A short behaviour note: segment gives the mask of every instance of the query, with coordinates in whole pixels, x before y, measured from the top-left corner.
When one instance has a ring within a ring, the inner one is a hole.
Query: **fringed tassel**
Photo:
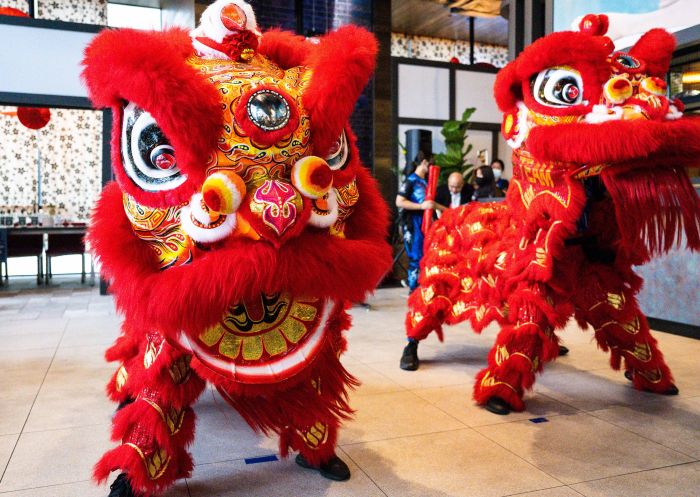
[[[613,200],[617,222],[621,235],[622,248],[635,264],[645,263],[652,257],[666,252],[675,246],[680,245],[685,234],[687,247],[700,251],[700,200],[685,171],[681,168],[667,167],[658,167],[654,169],[633,170],[615,174],[614,168],[607,169],[602,175],[605,186]]]

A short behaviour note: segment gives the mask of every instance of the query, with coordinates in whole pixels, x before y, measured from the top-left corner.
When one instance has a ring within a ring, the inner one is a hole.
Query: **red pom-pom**
[[[588,14],[582,18],[579,24],[579,31],[594,36],[602,36],[607,32],[609,25],[609,21],[607,15],[601,14],[599,15],[595,14]]]
[[[49,108],[25,107],[18,107],[17,112],[17,116],[21,123],[27,128],[37,130],[42,128],[48,124],[51,116]]]
[[[461,63],[460,62],[460,60],[456,57],[454,56],[450,59],[450,63],[457,64]]]

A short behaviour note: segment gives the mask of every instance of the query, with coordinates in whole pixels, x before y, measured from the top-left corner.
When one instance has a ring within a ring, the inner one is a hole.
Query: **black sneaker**
[[[511,407],[506,401],[499,397],[491,397],[485,405],[485,409],[492,413],[499,415],[508,415],[511,411]]]
[[[400,361],[400,369],[408,371],[414,371],[418,369],[419,365],[419,359],[417,353],[418,341],[409,341],[409,342],[404,349]]]
[[[300,466],[306,469],[318,470],[322,476],[328,479],[336,481],[345,481],[349,479],[351,475],[349,468],[345,462],[337,456],[333,456],[332,458],[318,466],[313,466],[306,461],[302,454],[298,454],[295,459],[295,462]]]
[[[107,497],[136,497],[131,487],[127,477],[126,473],[122,473],[117,476],[114,482],[110,486],[110,493]]]

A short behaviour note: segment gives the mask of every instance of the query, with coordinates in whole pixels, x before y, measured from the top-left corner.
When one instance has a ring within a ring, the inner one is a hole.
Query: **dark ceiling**
[[[469,9],[471,5],[476,11],[490,14],[496,11],[491,4],[496,4],[500,6],[500,2],[486,1],[456,1],[444,2],[432,0],[392,0],[392,31],[405,34],[464,40],[469,40],[469,27],[468,16],[457,13],[451,14],[449,4],[456,6],[455,11],[462,8]],[[508,42],[508,21],[501,16],[489,17],[480,17],[475,17],[475,40],[479,42],[506,46]]]

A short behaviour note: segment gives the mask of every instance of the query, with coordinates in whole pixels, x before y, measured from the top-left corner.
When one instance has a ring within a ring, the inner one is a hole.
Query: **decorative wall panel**
[[[391,55],[397,57],[405,57],[428,60],[447,62],[453,57],[457,57],[462,64],[469,64],[469,41],[455,40],[407,35],[400,33],[392,33],[392,40]],[[499,68],[505,66],[508,61],[508,48],[503,46],[475,43],[475,62],[482,62],[489,63]]]
[[[37,201],[37,141],[42,154],[42,181],[43,206],[56,206],[59,214],[70,219],[86,221],[101,188],[102,113],[98,111],[83,110],[51,109],[51,120],[47,126],[38,131],[27,129],[14,116],[0,115],[0,205],[0,209],[10,206],[30,207]],[[0,106],[0,112],[14,112],[16,108]]]
[[[90,24],[107,25],[107,0],[38,0],[37,5],[36,18]]]

